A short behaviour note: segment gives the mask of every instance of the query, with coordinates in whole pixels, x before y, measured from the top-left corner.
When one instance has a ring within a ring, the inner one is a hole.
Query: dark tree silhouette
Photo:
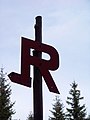
[[[9,84],[5,84],[7,83],[7,80],[5,78],[5,74],[3,72],[3,68],[1,68],[0,75],[0,120],[6,120],[11,119],[12,115],[16,113],[15,112],[12,108],[15,103],[11,103],[10,98],[11,93],[11,89]]]
[[[34,118],[32,113],[31,111],[27,119],[28,120],[34,120]]]
[[[55,102],[53,105],[53,110],[50,110],[51,114],[52,112],[53,117],[49,117],[49,120],[65,120],[65,116],[64,118],[65,115],[63,111],[63,107],[64,108],[62,103],[61,102],[60,98],[57,96],[56,95]]]
[[[72,120],[85,120],[86,114],[86,110],[85,105],[84,103],[81,107],[80,102],[80,100],[84,99],[84,97],[80,97],[80,90],[77,90],[78,83],[77,85],[75,82],[75,80],[71,85],[70,83],[71,87],[71,91],[70,89],[69,93],[71,96],[72,97],[67,97],[67,101],[66,101],[68,105],[70,105],[69,109],[68,107],[67,110],[67,119]]]

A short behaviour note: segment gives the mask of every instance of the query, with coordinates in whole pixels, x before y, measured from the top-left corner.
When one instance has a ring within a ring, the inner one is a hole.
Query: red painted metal
[[[37,42],[38,41],[33,41],[29,39],[22,37],[22,43],[21,48],[22,46],[21,53],[21,74],[14,73],[14,72],[10,74],[9,75],[9,76],[11,80],[12,81],[29,87],[31,86],[30,70],[30,65],[34,65],[39,68],[42,75],[45,80],[46,83],[51,93],[52,92],[59,93],[58,89],[57,88],[49,71],[50,70],[56,70],[59,66],[59,57],[58,53],[54,47],[41,43]],[[35,56],[31,56],[30,53],[30,49],[34,49],[41,52],[45,52],[45,53],[49,54],[50,58],[50,60],[47,60],[41,59]]]

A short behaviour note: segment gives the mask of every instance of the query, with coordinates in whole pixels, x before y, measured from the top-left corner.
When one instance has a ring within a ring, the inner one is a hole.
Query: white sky
[[[88,0],[56,0],[58,1],[52,0],[36,0],[38,1],[32,0],[34,1],[26,0],[0,0],[0,54],[1,58],[0,59],[0,65],[2,68],[2,63],[5,68],[5,72],[9,73],[13,71],[20,73],[20,36],[24,36],[28,38],[34,39],[34,31],[35,17],[39,15],[43,16],[43,43],[45,43],[54,46],[58,51],[60,55],[60,63],[61,61],[60,67],[57,71],[51,72],[55,82],[60,92],[60,97],[65,107],[66,105],[66,97],[69,95],[70,85],[75,79],[78,84],[78,87],[81,91],[81,95],[84,96],[84,101],[82,102],[86,104],[87,112],[89,115],[90,111],[90,92],[89,94],[90,88],[90,52],[89,54],[90,48],[90,1]],[[24,120],[26,119],[29,113],[29,112],[33,110],[33,97],[32,92],[33,94],[32,88],[27,88],[17,84],[11,83],[12,93],[12,101],[16,101],[14,108],[15,108],[16,112],[16,113],[13,117],[13,119],[18,118],[16,119]],[[52,109],[52,103],[54,98],[56,94],[50,93],[44,81],[43,83],[43,92],[44,114],[44,120],[47,120],[50,114],[49,110]]]

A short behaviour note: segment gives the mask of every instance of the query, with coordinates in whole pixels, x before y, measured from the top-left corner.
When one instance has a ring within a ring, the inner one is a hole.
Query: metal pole
[[[34,74],[33,87],[33,92],[34,106],[34,120],[43,120],[43,106],[42,91],[42,76],[39,69],[35,66],[34,67],[34,72],[33,70]],[[42,43],[42,17],[41,16],[37,16],[36,18],[35,31],[35,41],[39,41],[37,42]],[[33,52],[34,53],[32,54],[40,59],[42,58],[42,52],[34,50]]]

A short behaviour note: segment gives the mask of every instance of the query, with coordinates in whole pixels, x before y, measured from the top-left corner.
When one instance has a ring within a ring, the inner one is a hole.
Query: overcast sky
[[[20,58],[21,54],[20,53],[21,36],[23,36],[34,40],[35,37],[34,34],[35,17],[39,15],[41,15],[43,19],[43,43],[48,44],[55,47],[58,50],[60,58],[60,66],[58,70],[56,71],[51,72],[51,73],[58,88],[60,92],[60,97],[66,108],[66,104],[65,102],[68,95],[69,95],[70,85],[74,80],[78,83],[78,87],[81,91],[81,96],[85,96],[83,101],[86,105],[87,111],[89,115],[90,111],[90,92],[89,94],[90,88],[90,1],[88,0],[42,0],[36,0],[38,1],[32,0],[0,0],[0,67],[4,66],[5,70],[5,72],[9,73],[12,71],[20,73],[20,62],[21,64]],[[14,107],[16,111],[16,113],[13,117],[13,119],[17,119],[24,120],[26,119],[29,113],[29,112],[33,110],[33,92],[32,88],[27,88],[25,87],[11,82],[12,94],[11,99],[16,102]],[[52,104],[56,94],[52,93],[50,93],[43,79],[43,90],[44,116],[44,120],[47,120],[50,114],[49,110],[52,109]],[[33,75],[31,74],[31,75],[33,79]]]

